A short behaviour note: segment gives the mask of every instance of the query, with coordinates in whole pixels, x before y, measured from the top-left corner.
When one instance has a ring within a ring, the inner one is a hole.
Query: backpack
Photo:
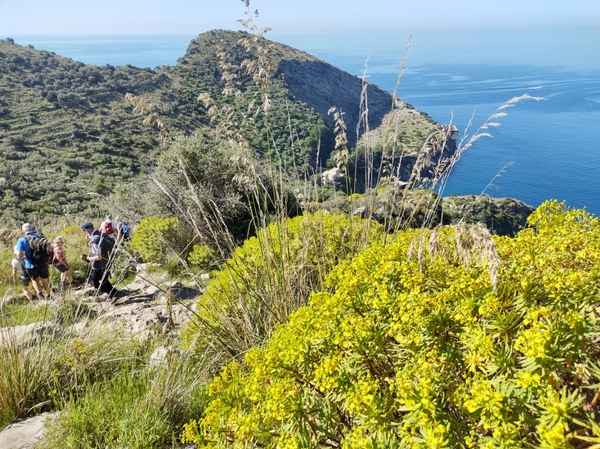
[[[107,234],[114,234],[114,229],[110,220],[109,220],[107,221],[106,221],[101,231]]]
[[[53,253],[51,244],[49,240],[42,234],[38,233],[33,235],[28,235],[25,237],[29,243],[30,249],[30,256],[29,258],[32,265],[36,266],[48,264],[52,259]]]
[[[99,242],[102,256],[104,260],[109,260],[111,256],[115,246],[115,240],[106,233],[101,233]]]
[[[122,238],[127,239],[129,238],[129,223],[125,221],[121,223],[121,234]]]
[[[115,240],[107,234],[103,232],[99,233],[100,234],[93,235],[91,243],[96,243],[100,246],[100,250],[102,257],[102,261],[93,261],[92,268],[95,269],[100,269],[104,270],[109,268],[110,264],[112,261],[112,255],[115,245]]]

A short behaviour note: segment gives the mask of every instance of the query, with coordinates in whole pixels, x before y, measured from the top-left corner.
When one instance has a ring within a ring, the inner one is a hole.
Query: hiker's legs
[[[103,292],[108,294],[110,296],[115,295],[116,291],[110,282],[109,278],[110,276],[110,272],[101,270],[97,270],[93,269],[92,271],[91,278],[92,283],[95,288]]]
[[[28,269],[26,270],[30,280],[37,295],[40,296],[43,294],[43,290],[42,286],[39,281],[40,274],[39,273],[39,267],[35,267],[32,269]]]
[[[50,296],[49,273],[48,269],[48,265],[41,265],[27,270],[27,271],[32,281],[32,283],[36,292],[39,296],[43,295]]]
[[[29,285],[30,281],[29,279],[26,280],[22,279],[20,280],[21,284],[23,293],[27,298],[29,301],[33,300],[33,296],[29,289]]]
[[[60,274],[60,280],[61,284],[64,284],[67,280],[70,284],[73,281],[72,274],[69,267],[68,269],[65,265],[59,264],[61,265],[55,265],[55,267]]]
[[[39,278],[31,279],[31,282],[35,291],[38,296],[42,296],[44,294],[43,291],[43,287],[40,282],[40,278],[38,277]]]
[[[39,279],[42,286],[44,293],[45,291],[46,296],[50,296],[51,290],[49,282],[49,278],[41,278]]]

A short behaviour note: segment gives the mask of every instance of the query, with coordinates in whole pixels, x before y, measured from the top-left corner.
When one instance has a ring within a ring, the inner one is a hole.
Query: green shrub
[[[152,182],[147,188],[148,192],[145,201],[152,203],[153,214],[177,217],[182,227],[188,228],[200,243],[209,245],[220,253],[223,258],[229,256],[233,248],[255,233],[257,228],[265,224],[265,218],[278,213],[293,216],[298,214],[298,203],[290,191],[288,177],[270,161],[258,160],[253,148],[243,143],[236,143],[230,138],[219,137],[217,131],[203,128],[190,136],[176,138],[167,150],[161,154],[152,176]]]
[[[188,423],[182,440],[212,447],[231,447],[494,448],[560,448],[595,447],[600,441],[600,430],[592,399],[600,381],[597,304],[600,291],[600,220],[580,210],[569,210],[558,202],[546,202],[529,218],[529,227],[514,238],[490,236],[481,226],[402,231],[390,245],[374,244],[350,261],[341,262],[328,278],[329,289],[312,295],[309,306],[299,309],[265,346],[248,352],[244,361],[231,362],[210,386],[212,401],[201,419]]]
[[[210,246],[206,245],[194,245],[192,250],[188,256],[188,261],[191,265],[203,268],[208,269],[214,268],[216,264],[216,255],[214,251]]]
[[[178,229],[179,220],[175,218],[162,218],[154,216],[142,219],[133,237],[130,247],[132,251],[136,251],[144,261],[158,263],[166,260],[177,241]]]

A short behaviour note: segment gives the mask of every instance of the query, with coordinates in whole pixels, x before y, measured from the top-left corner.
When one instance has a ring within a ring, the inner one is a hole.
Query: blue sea
[[[596,190],[600,172],[600,38],[600,28],[515,28],[511,29],[356,31],[352,33],[329,35],[319,34],[291,35],[271,33],[268,38],[303,50],[357,76],[367,75],[369,81],[393,93],[399,81],[398,96],[440,123],[453,123],[460,129],[460,138],[468,140],[500,106],[515,97],[526,95],[538,98],[523,100],[503,110],[508,115],[494,120],[501,125],[487,130],[493,136],[480,139],[465,152],[455,168],[443,194],[481,194],[497,197],[515,197],[535,207],[547,199],[559,199],[571,207],[584,208],[600,216],[600,194]],[[130,65],[153,68],[159,65],[174,65],[195,36],[88,36],[84,37],[16,36],[14,41],[90,64]],[[400,77],[401,61],[407,54]]]

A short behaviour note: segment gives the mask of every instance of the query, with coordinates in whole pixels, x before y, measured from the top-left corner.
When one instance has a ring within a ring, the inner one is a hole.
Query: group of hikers
[[[28,289],[31,283],[38,299],[48,299],[51,293],[49,265],[53,266],[60,274],[60,282],[55,291],[62,292],[74,281],[68,261],[65,247],[66,239],[62,236],[58,236],[51,242],[30,223],[22,224],[23,237],[19,238],[14,249],[14,256],[12,260],[13,276],[14,283],[22,286],[24,296],[30,300],[34,300],[34,294]],[[112,301],[122,296],[120,291],[114,288],[110,281],[110,267],[114,250],[116,244],[128,240],[130,236],[129,224],[125,222],[114,223],[111,215],[108,215],[97,230],[91,222],[86,221],[81,224],[81,229],[85,233],[89,246],[89,254],[83,254],[79,257],[90,266],[88,278],[90,282],[98,292],[102,292],[108,295],[107,300]]]

